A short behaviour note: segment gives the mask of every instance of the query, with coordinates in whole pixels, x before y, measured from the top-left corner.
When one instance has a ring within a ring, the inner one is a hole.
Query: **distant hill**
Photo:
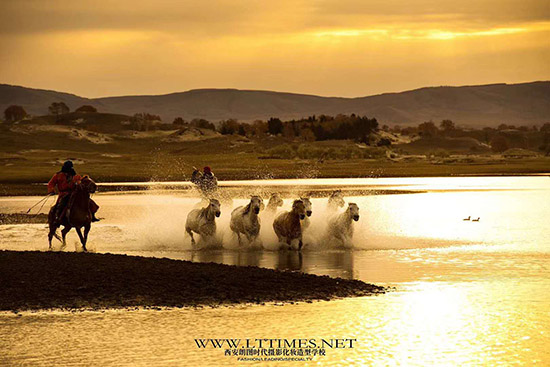
[[[0,112],[12,104],[22,105],[28,113],[35,115],[45,115],[51,102],[64,101],[72,110],[84,104],[94,105],[101,112],[129,115],[139,112],[147,112],[161,116],[164,122],[169,122],[179,116],[187,120],[202,118],[212,121],[233,118],[244,121],[274,117],[289,119],[324,114],[332,115],[353,113],[377,118],[381,124],[416,124],[431,120],[437,122],[443,119],[450,119],[460,125],[479,126],[494,126],[501,123],[521,125],[539,124],[550,121],[550,81],[516,84],[500,84],[454,87],[430,87],[397,93],[392,93],[356,98],[340,98],[277,92],[227,89],[203,89],[171,94],[150,96],[126,96],[89,99],[65,93],[0,84]]]

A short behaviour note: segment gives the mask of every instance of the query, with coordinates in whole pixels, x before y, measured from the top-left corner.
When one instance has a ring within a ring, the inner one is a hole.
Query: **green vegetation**
[[[83,105],[75,110],[75,112],[86,113],[94,113],[98,112],[96,108],[90,105]]]
[[[386,150],[382,148],[378,148],[365,146],[360,146],[350,143],[345,145],[325,146],[309,143],[303,143],[301,144],[283,144],[267,150],[267,155],[263,159],[269,158],[276,159],[313,159],[321,162],[325,160],[360,159],[367,159],[382,158],[386,156]]]
[[[29,189],[27,183],[47,181],[66,159],[74,160],[79,172],[89,174],[100,182],[188,180],[193,166],[211,165],[219,179],[244,179],[317,177],[439,176],[473,174],[522,174],[550,172],[550,124],[531,128],[506,126],[476,130],[456,127],[452,121],[446,120],[437,125],[430,121],[415,127],[384,126],[380,129],[376,128],[376,120],[353,115],[332,117],[322,116],[299,120],[283,121],[276,119],[245,124],[232,120],[221,121],[217,126],[207,120],[195,119],[188,122],[178,117],[172,124],[162,123],[158,116],[142,113],[132,116],[94,112],[84,105],[74,112],[29,118],[20,121],[0,124],[0,194],[6,195]],[[362,131],[369,134],[352,139],[348,131]],[[274,135],[269,132],[282,131]],[[329,139],[330,135],[339,139]]]
[[[224,135],[238,134],[249,137],[260,136],[268,134],[273,135],[280,135],[289,139],[299,138],[306,141],[343,140],[352,140],[369,144],[369,136],[378,129],[378,123],[376,119],[370,119],[365,116],[361,117],[354,114],[348,115],[340,114],[334,117],[323,115],[310,117],[297,120],[282,121],[277,118],[271,118],[266,122],[259,120],[255,121],[253,124],[241,123],[233,119],[221,121],[219,125],[219,132]]]

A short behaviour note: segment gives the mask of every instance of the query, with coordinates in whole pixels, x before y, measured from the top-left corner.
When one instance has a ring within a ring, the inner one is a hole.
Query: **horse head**
[[[343,207],[345,204],[344,197],[343,199],[343,194],[341,190],[337,190],[333,192],[327,201],[336,207]]]
[[[301,196],[300,200],[303,201],[305,207],[306,213],[306,214],[309,218],[312,214],[312,204],[309,198],[302,198]]]
[[[255,214],[259,214],[260,210],[264,210],[264,206],[263,199],[259,196],[251,196],[251,199],[249,204],[248,204],[244,213],[247,214],[251,209]]]
[[[84,192],[89,193],[95,193],[97,189],[97,185],[89,176],[85,175],[80,181],[77,187],[77,189],[83,190]]]
[[[355,221],[358,221],[359,219],[359,208],[357,204],[355,203],[349,203],[348,205],[348,209],[350,217]]]
[[[306,215],[306,209],[303,201],[301,200],[295,200],[293,203],[292,207],[292,211],[298,215],[301,220],[305,219]]]
[[[210,199],[209,204],[209,210],[213,213],[214,213],[216,217],[220,217],[221,213],[220,206],[221,208],[221,206],[220,202],[216,199]]]
[[[272,194],[268,202],[268,207],[274,207],[274,208],[283,206],[284,203],[283,200],[278,193],[272,193]]]

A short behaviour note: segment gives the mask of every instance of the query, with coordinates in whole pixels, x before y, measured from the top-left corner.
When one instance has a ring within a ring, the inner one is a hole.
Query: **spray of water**
[[[90,251],[111,252],[179,252],[193,250],[223,249],[241,252],[268,251],[277,251],[288,246],[280,243],[273,229],[273,219],[282,212],[290,210],[294,199],[308,195],[307,191],[298,191],[285,195],[283,206],[278,208],[275,215],[264,211],[260,213],[261,226],[259,235],[255,243],[239,243],[236,236],[230,229],[230,220],[233,209],[249,202],[250,195],[260,195],[266,204],[271,192],[265,192],[260,188],[251,188],[238,191],[233,197],[223,197],[221,201],[221,216],[216,218],[217,232],[214,238],[206,240],[197,235],[197,246],[193,248],[190,238],[185,231],[186,215],[192,210],[207,205],[199,196],[189,197],[187,192],[150,190],[145,192],[135,193],[97,195],[97,201],[101,204],[100,215],[106,219],[101,222],[93,224],[87,246]],[[376,196],[345,197],[346,202],[356,202],[360,209],[360,218],[358,222],[353,222],[354,236],[343,242],[327,235],[330,219],[347,209],[347,204],[335,212],[327,209],[327,198],[311,198],[312,208],[309,227],[303,233],[303,251],[321,251],[337,249],[389,249],[417,247],[429,247],[445,245],[442,240],[433,240],[411,241],[411,237],[394,235],[401,226],[392,222],[395,218],[384,206],[388,198]],[[40,224],[32,225],[20,225],[0,226],[0,248],[19,250],[47,250],[47,226]],[[67,237],[67,250],[81,250],[81,246],[74,230]],[[54,250],[61,250],[61,243],[54,240]]]
[[[190,237],[185,233],[185,223],[188,213],[194,209],[206,206],[207,202],[198,198],[179,197],[171,195],[149,195],[141,199],[142,205],[134,219],[128,218],[128,222],[125,226],[127,231],[135,234],[135,250],[193,250]],[[249,204],[245,194],[244,197],[233,198],[222,203],[221,208],[221,216],[216,218],[217,234],[212,238],[201,238],[199,234],[195,236],[197,242],[194,249],[198,250],[216,248],[241,251],[258,250],[276,251],[285,246],[279,242],[272,225],[275,217],[281,213],[291,209],[293,198],[287,198],[274,215],[264,212],[260,213],[261,226],[258,238],[250,244],[242,235],[240,244],[234,232],[230,228],[231,212],[237,207]],[[326,209],[327,198],[311,199],[313,212],[310,218],[310,224],[303,234],[304,251],[311,251],[334,248],[352,248],[356,242],[340,243],[327,235],[328,222],[330,217],[340,214]],[[360,222],[354,223],[355,231],[354,238],[360,239],[365,238],[365,229]]]

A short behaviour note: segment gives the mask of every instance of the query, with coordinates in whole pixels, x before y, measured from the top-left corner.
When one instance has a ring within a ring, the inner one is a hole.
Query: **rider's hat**
[[[68,160],[63,163],[63,165],[61,171],[67,173],[73,173],[74,171],[73,166],[73,162],[69,160]]]

